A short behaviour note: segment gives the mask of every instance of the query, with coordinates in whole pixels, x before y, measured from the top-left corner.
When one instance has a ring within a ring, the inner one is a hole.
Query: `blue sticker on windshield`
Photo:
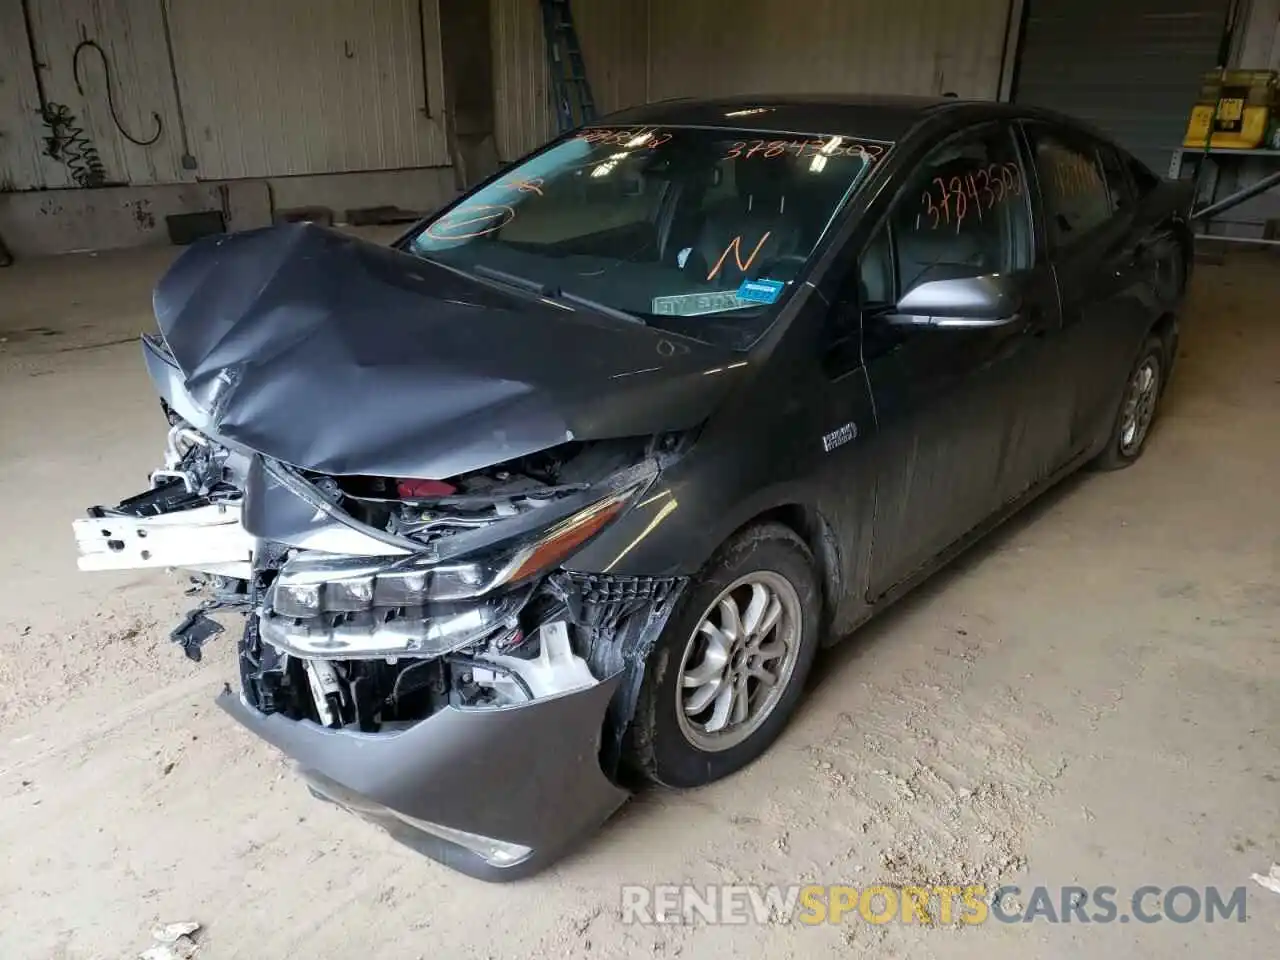
[[[739,299],[758,303],[771,304],[778,299],[785,287],[784,282],[773,280],[762,279],[760,280],[745,280],[738,289],[736,295]]]

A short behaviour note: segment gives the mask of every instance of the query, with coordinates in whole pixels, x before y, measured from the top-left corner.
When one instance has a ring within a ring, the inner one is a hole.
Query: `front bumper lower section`
[[[587,688],[515,706],[479,709],[446,708],[402,731],[371,734],[324,728],[317,724],[259,712],[229,689],[218,698],[218,705],[247,728],[294,759],[313,792],[384,828],[393,838],[465,874],[487,881],[515,880],[533,874],[563,855],[574,843],[604,822],[629,796],[605,777],[599,761],[600,736],[608,706],[621,679],[617,675]]]

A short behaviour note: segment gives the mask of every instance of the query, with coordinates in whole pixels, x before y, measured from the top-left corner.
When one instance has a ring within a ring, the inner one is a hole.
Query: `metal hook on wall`
[[[157,142],[163,133],[163,120],[157,112],[151,113],[155,123],[155,133],[149,139],[140,139],[133,136],[126,130],[118,114],[112,90],[110,62],[106,53],[96,41],[91,39],[83,39],[74,49],[72,58],[73,66],[73,75],[78,93],[83,97],[85,92],[81,76],[81,54],[90,49],[97,52],[103,63],[107,102],[112,120],[119,132],[130,142],[138,146],[148,146]]]

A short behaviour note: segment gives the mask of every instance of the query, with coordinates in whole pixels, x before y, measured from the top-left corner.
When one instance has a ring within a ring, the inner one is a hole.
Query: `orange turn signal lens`
[[[535,543],[519,552],[513,560],[510,572],[501,578],[503,582],[513,583],[546,570],[562,561],[610,522],[619,514],[634,491],[633,489],[621,492],[597,503],[562,521]]]

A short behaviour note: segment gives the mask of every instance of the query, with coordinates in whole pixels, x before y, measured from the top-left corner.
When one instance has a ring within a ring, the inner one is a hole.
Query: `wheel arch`
[[[790,529],[806,544],[813,556],[822,593],[822,615],[824,631],[831,625],[839,599],[843,594],[844,578],[840,547],[832,526],[817,507],[789,500],[762,510],[740,523],[721,540],[720,547],[746,528],[767,523],[777,523]]]

